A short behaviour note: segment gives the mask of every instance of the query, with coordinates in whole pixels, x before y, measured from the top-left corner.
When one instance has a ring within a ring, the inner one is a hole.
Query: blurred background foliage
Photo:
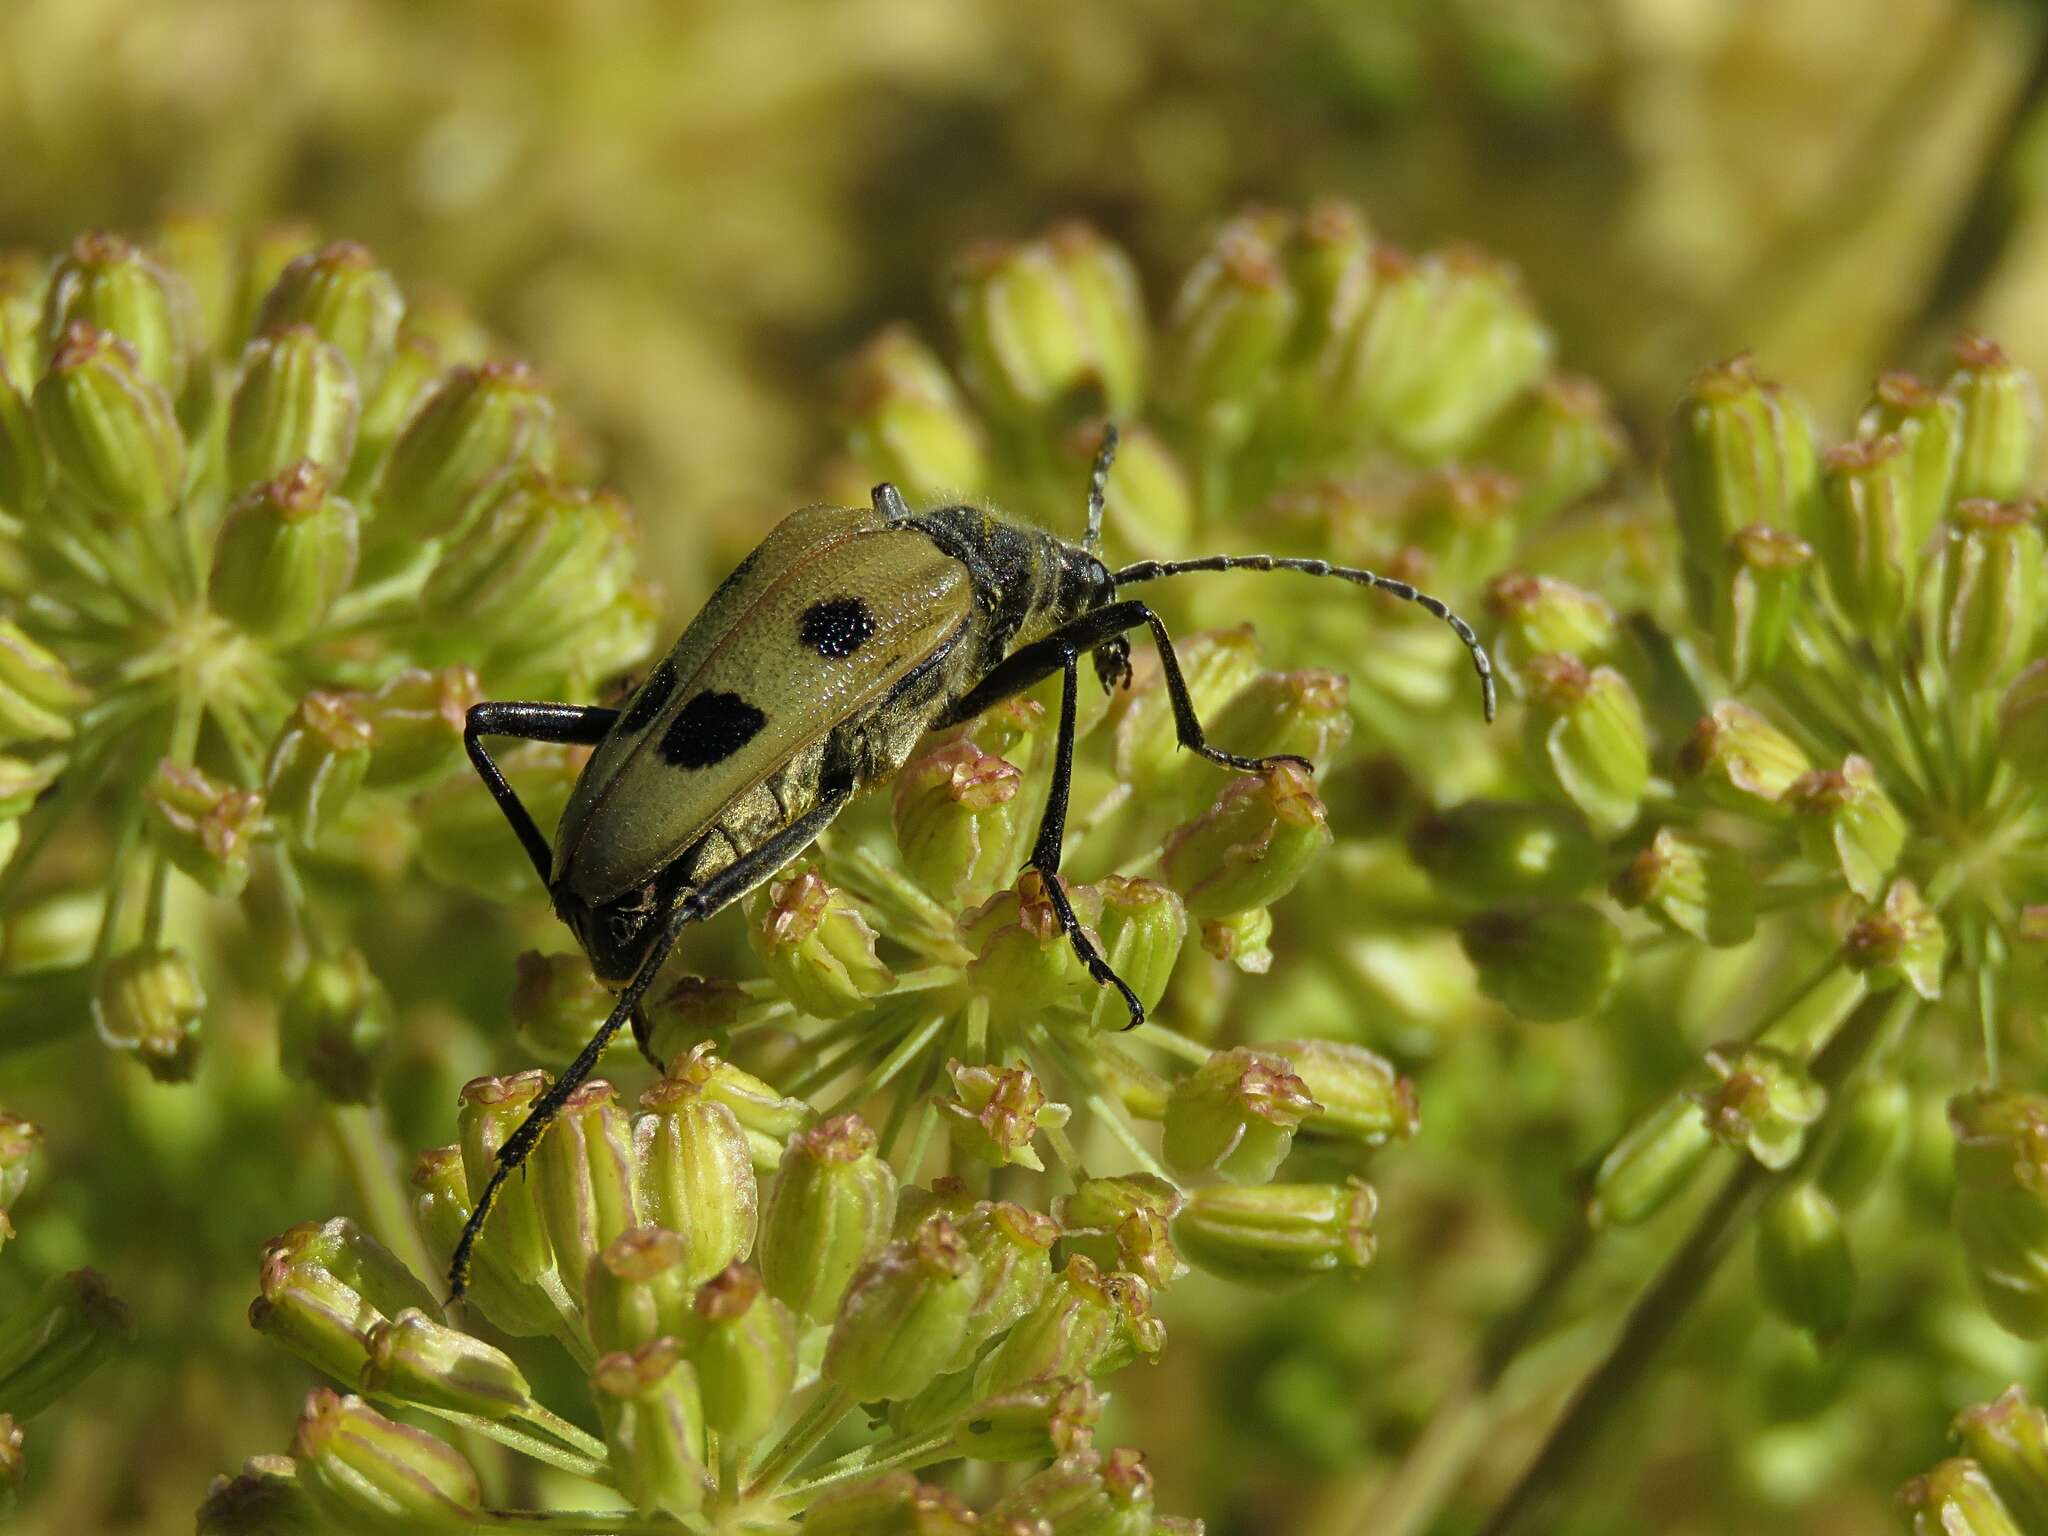
[[[0,246],[60,250],[79,229],[144,229],[166,209],[202,207],[254,225],[289,219],[369,244],[414,294],[447,289],[542,370],[644,522],[648,572],[680,618],[773,515],[832,480],[842,358],[887,320],[946,334],[939,278],[964,245],[1084,216],[1134,252],[1155,316],[1220,219],[1247,201],[1291,205],[1335,193],[1366,207],[1379,234],[1418,248],[1469,239],[1517,265],[1569,368],[1600,380],[1648,466],[1672,400],[1699,365],[1750,348],[1839,434],[1879,366],[1928,364],[1964,319],[1996,334],[2022,364],[2048,366],[2048,56],[2036,7],[1988,0],[1311,0],[1180,5],[1167,0],[757,0],[747,6],[641,0],[0,0]],[[1608,1143],[1668,1061],[1616,1063],[1595,1051],[1592,1030],[1479,1029],[1476,1013],[1419,1043],[1427,1134],[1382,1197],[1382,1266],[1360,1287],[1270,1308],[1183,1301],[1165,1364],[1119,1378],[1170,1505],[1230,1530],[1352,1530],[1464,1368],[1475,1326],[1522,1295],[1537,1233],[1568,1219],[1571,1173]],[[307,1381],[244,1321],[255,1252],[289,1223],[345,1205],[347,1142],[298,1112],[260,1007],[217,1017],[197,1088],[164,1091],[114,1056],[63,1045],[0,1058],[3,1106],[43,1124],[49,1142],[6,1258],[34,1273],[100,1266],[138,1322],[130,1356],[52,1413],[24,1530],[183,1531],[207,1475],[275,1443]],[[1869,1530],[1888,1520],[1891,1490],[1941,1456],[1947,1416],[2042,1363],[1966,1304],[1920,1307],[1922,1295],[1966,1295],[1943,1221],[1940,1125],[1917,1134],[1890,1246],[1864,1255],[1874,1315],[1915,1320],[1859,1343],[1863,1388],[1846,1408],[1827,1386],[1844,1361],[1760,1321],[1744,1275],[1720,1288],[1562,1531]],[[381,888],[391,949],[370,959],[406,1004],[389,1107],[407,1147],[440,1141],[456,1084],[518,1052],[458,1021],[500,1015],[513,953],[553,937],[542,902],[490,914]],[[1599,1342],[1597,1303],[1538,1350],[1437,1529],[1474,1530]],[[1612,1261],[1612,1301],[1669,1237]],[[422,977],[416,947],[432,939],[448,964]]]

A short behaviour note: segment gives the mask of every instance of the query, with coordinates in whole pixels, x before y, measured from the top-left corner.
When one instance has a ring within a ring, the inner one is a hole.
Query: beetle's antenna
[[[1100,546],[1105,506],[1107,479],[1117,451],[1119,436],[1115,423],[1106,423],[1093,465],[1088,493],[1086,530],[1082,541],[1084,549],[1092,551]]]
[[[896,520],[908,518],[911,514],[910,509],[901,493],[893,483],[884,482],[873,487],[871,498],[874,511],[886,520]]]
[[[1177,561],[1143,560],[1112,573],[1112,582],[1119,587],[1194,572],[1221,572],[1233,570],[1286,571],[1341,579],[1383,591],[1418,606],[1448,624],[1469,651],[1481,683],[1485,718],[1492,722],[1496,712],[1496,693],[1490,658],[1470,625],[1441,601],[1410,584],[1360,568],[1338,566],[1322,559],[1255,555],[1218,555]]]

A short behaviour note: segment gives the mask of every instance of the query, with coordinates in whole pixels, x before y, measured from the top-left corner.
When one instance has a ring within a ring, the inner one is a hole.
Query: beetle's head
[[[654,881],[595,905],[567,891],[557,889],[555,903],[557,914],[573,933],[586,954],[600,983],[617,990],[628,984],[641,969],[662,931],[665,906]]]
[[[1110,570],[1092,550],[1067,545],[1063,550],[1061,577],[1063,608],[1073,614],[1090,612],[1114,600],[1116,589]]]

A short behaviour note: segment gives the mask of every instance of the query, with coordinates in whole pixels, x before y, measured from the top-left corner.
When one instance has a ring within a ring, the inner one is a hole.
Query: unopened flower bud
[[[175,865],[216,895],[237,895],[246,884],[253,841],[263,827],[262,795],[215,781],[199,769],[164,758],[145,789],[146,824],[152,838]]]
[[[537,1069],[500,1077],[479,1077],[466,1084],[459,1095],[458,1126],[468,1198],[474,1203],[496,1169],[500,1149],[524,1121],[549,1085],[547,1075]],[[494,1248],[511,1274],[526,1283],[555,1268],[556,1261],[541,1210],[537,1178],[510,1179],[501,1187],[492,1206],[489,1223],[477,1241],[476,1249]],[[565,1285],[574,1283],[576,1271],[569,1267],[561,1278]]]
[[[1310,1138],[1339,1140],[1371,1148],[1413,1137],[1420,1123],[1414,1084],[1398,1074],[1389,1061],[1365,1047],[1340,1040],[1311,1038],[1270,1042],[1261,1047],[1285,1058],[1321,1110],[1303,1123],[1301,1133]]]
[[[953,1446],[963,1456],[986,1462],[1040,1461],[1090,1449],[1103,1402],[1103,1393],[1087,1377],[1057,1377],[1027,1383],[979,1402],[956,1424]]]
[[[1691,1096],[1700,1107],[1707,1129],[1724,1145],[1750,1154],[1761,1166],[1774,1171],[1789,1167],[1803,1149],[1806,1131],[1825,1110],[1827,1095],[1797,1060],[1781,1050],[1766,1045],[1734,1044],[1710,1048],[1703,1057],[1706,1072]]]
[[[291,830],[300,846],[311,849],[337,824],[367,774],[373,742],[370,727],[351,695],[315,690],[305,696],[283,726],[274,745],[267,770],[266,799],[274,816]]]
[[[309,1395],[294,1438],[292,1452],[301,1468],[304,1485],[322,1512],[345,1530],[372,1533],[459,1533],[471,1530],[480,1513],[481,1493],[475,1471],[457,1450],[435,1436],[384,1417],[358,1397],[322,1388]]]
[[[452,360],[437,343],[406,324],[399,333],[387,368],[375,388],[362,396],[353,467],[347,486],[351,494],[370,491],[391,447],[419,407],[439,383],[446,363]]]
[[[225,448],[230,487],[237,489],[270,480],[302,462],[315,465],[328,484],[338,484],[347,472],[356,446],[360,406],[357,382],[341,352],[322,341],[310,326],[298,325],[260,335],[245,351],[229,410]]]
[[[329,494],[326,472],[309,460],[302,460],[249,492],[230,509],[218,533],[208,595],[212,606],[250,634],[287,643],[311,635],[354,579],[357,563],[357,520],[354,508]]]
[[[1135,403],[1135,388],[1142,375],[1142,313],[1119,303],[1110,286],[1092,282],[1085,290],[1070,277],[1049,241],[1014,245],[988,241],[967,252],[950,283],[949,306],[962,347],[966,377],[989,413],[1012,425],[1025,425],[1077,402],[1119,415]],[[1134,279],[1126,293],[1135,302]]]
[[[1285,1285],[1341,1269],[1361,1270],[1371,1262],[1376,1247],[1372,1226],[1377,1202],[1372,1188],[1355,1180],[1347,1184],[1270,1184],[1247,1187],[1212,1185],[1194,1189],[1172,1230],[1180,1247],[1199,1268],[1248,1284]]]
[[[702,1507],[706,1491],[705,1470],[698,1458],[702,1442],[703,1415],[695,1374],[673,1339],[661,1339],[633,1351],[610,1353],[599,1359],[591,1380],[609,1451],[609,1460],[621,1490],[637,1509],[688,1518]]]
[[[588,959],[581,952],[548,954],[529,950],[517,956],[509,1016],[522,1039],[547,1059],[565,1063],[586,1045],[615,1003],[614,995],[593,976]]]
[[[1156,1356],[1165,1345],[1165,1325],[1151,1313],[1150,1289],[1138,1275],[1119,1272],[1106,1273],[1079,1254],[1069,1259],[1040,1302],[1010,1332],[976,1371],[975,1391],[985,1398],[1029,1381],[1058,1376],[1104,1377],[1143,1356]]]
[[[821,1018],[838,1019],[860,1012],[894,985],[894,975],[876,954],[876,933],[858,907],[827,883],[816,867],[806,864],[769,882],[753,903],[746,932],[749,943],[775,982],[801,1010]]]
[[[313,958],[291,985],[282,1004],[279,1025],[279,1053],[287,1075],[314,1083],[329,1099],[341,1103],[369,1103],[391,1025],[391,1002],[361,952],[351,949],[338,955]]]
[[[239,286],[228,325],[230,336],[247,335],[258,327],[261,310],[271,288],[293,260],[317,248],[319,233],[308,221],[283,218],[251,230],[243,244]]]
[[[2011,764],[2032,786],[2048,786],[2048,658],[2026,667],[2008,688],[2000,704],[1998,746],[2001,758]]]
[[[1041,1129],[1064,1126],[1072,1111],[1065,1105],[1048,1101],[1036,1076],[1028,1068],[998,1069],[986,1066],[969,1066],[954,1059],[946,1065],[954,1084],[954,1095],[935,1100],[955,1144],[962,1153],[997,1167],[1013,1163],[1043,1172],[1043,1164],[1031,1143]]]
[[[974,1536],[983,1526],[975,1511],[951,1492],[919,1482],[913,1474],[899,1470],[827,1492],[806,1508],[802,1527],[808,1536]]]
[[[1775,1195],[1759,1216],[1755,1251],[1759,1289],[1784,1320],[1828,1344],[1847,1326],[1854,1287],[1853,1261],[1839,1209],[1814,1183],[1804,1180]]]
[[[1460,932],[1464,952],[1477,971],[1480,991],[1524,1019],[1547,1022],[1583,1016],[1600,1007],[1621,977],[1627,959],[1619,931],[1603,913],[1584,902],[1544,904],[1483,912],[1466,921]]]
[[[532,1156],[533,1170],[541,1210],[564,1281],[573,1285],[597,1252],[635,1224],[637,1170],[633,1128],[610,1083],[596,1078],[581,1085],[566,1099]]]
[[[1243,1047],[1214,1053],[1198,1071],[1176,1081],[1168,1098],[1161,1149],[1175,1170],[1190,1174],[1213,1172],[1236,1183],[1261,1183],[1271,1178],[1291,1148],[1294,1132],[1321,1108],[1284,1057]]]
[[[290,325],[307,325],[344,358],[363,391],[375,390],[389,364],[405,305],[396,281],[363,246],[349,242],[335,242],[295,257],[283,270],[265,297],[256,327],[263,332]]]
[[[2014,1385],[1993,1401],[1968,1408],[1954,1421],[1951,1432],[1967,1455],[1978,1464],[2021,1530],[2048,1529],[2048,1415],[2028,1398],[2023,1388]]]
[[[1182,894],[1192,917],[1219,918],[1269,905],[1292,889],[1314,859],[1332,842],[1326,811],[1314,791],[1309,773],[1293,762],[1280,761],[1260,773],[1232,780],[1209,810],[1168,834],[1160,863],[1166,879]]]
[[[671,1056],[667,1076],[691,1081],[705,1097],[730,1109],[748,1139],[756,1167],[771,1173],[779,1164],[789,1138],[815,1121],[817,1113],[804,1100],[781,1095],[767,1082],[715,1054],[707,1043],[701,1043]]]
[[[54,755],[32,762],[17,757],[0,755],[0,823],[16,824],[56,780],[64,765],[63,757]],[[26,909],[17,908],[16,917],[20,917]]]
[[[12,620],[0,620],[0,745],[10,746],[31,742],[68,740],[73,736],[75,714],[91,697],[90,691],[77,681],[62,657],[39,643]]]
[[[1398,515],[1403,544],[1399,562],[1410,571],[1489,572],[1499,569],[1511,555],[1516,533],[1514,518],[1520,490],[1514,481],[1492,468],[1451,465],[1423,473],[1402,497]],[[1441,648],[1448,647],[1448,635],[1411,624],[1407,626],[1416,636],[1426,634]]]
[[[664,1336],[681,1336],[687,1319],[691,1290],[685,1267],[687,1253],[682,1233],[662,1226],[631,1227],[598,1252],[587,1267],[582,1289],[585,1322],[593,1343],[601,1351],[631,1350]]]
[[[368,1357],[362,1368],[360,1383],[365,1392],[387,1395],[411,1402],[497,1420],[522,1410],[531,1403],[531,1391],[516,1364],[500,1350],[465,1333],[436,1322],[415,1308],[371,1326],[365,1339]]]
[[[795,1383],[799,1363],[795,1317],[781,1301],[765,1294],[758,1273],[737,1263],[706,1282],[697,1292],[688,1326],[688,1352],[698,1375],[706,1424],[726,1442],[743,1449],[757,1442],[777,1420]]]
[[[1139,422],[1122,426],[1115,468],[1106,488],[1105,535],[1113,549],[1164,559],[1185,552],[1198,518],[1194,489],[1186,469],[1163,438]],[[1078,475],[1085,475],[1102,441],[1103,423],[1089,418],[1076,424],[1061,440],[1063,459]]]
[[[234,1478],[216,1477],[196,1515],[196,1536],[331,1536],[336,1529],[304,1487],[297,1465],[286,1455],[261,1455],[248,1458],[241,1473]]]
[[[1928,906],[1913,881],[1902,879],[1891,882],[1881,904],[1853,925],[1843,943],[1843,960],[1852,970],[1865,974],[1874,989],[1904,983],[1930,1002],[1939,997],[1946,950],[1946,935],[1939,916]]]
[[[1305,758],[1321,771],[1342,753],[1352,736],[1349,681],[1339,673],[1314,669],[1285,673],[1260,671],[1204,723],[1213,740],[1229,742],[1233,751],[1251,757],[1294,756]]]
[[[1549,374],[1500,415],[1486,435],[1475,457],[1513,478],[1520,488],[1519,520],[1531,525],[1595,492],[1606,483],[1628,456],[1628,443],[1603,391],[1594,381],[1577,375]],[[1540,649],[1567,649],[1556,644]]]
[[[1918,486],[1916,463],[1902,440],[1892,435],[1855,439],[1825,452],[1822,495],[1812,531],[1831,602],[1847,623],[1882,651],[1892,650],[1908,601],[1920,551],[1912,541],[1914,530],[1933,526],[1936,514],[1911,503]]]
[[[1904,501],[1913,514],[1905,538],[1909,557],[1922,548],[1934,525],[1952,504],[1962,437],[1963,407],[1955,396],[1932,389],[1909,373],[1889,372],[1878,376],[1870,403],[1856,423],[1861,437],[1891,436],[1904,444],[1909,461],[1910,488]]]
[[[958,1370],[970,1364],[989,1340],[996,1338],[1039,1304],[1052,1283],[1051,1249],[1062,1233],[1052,1218],[1010,1202],[978,1202],[972,1210],[954,1220],[954,1226],[977,1267],[979,1279],[958,1347],[944,1370]]]
[[[48,489],[50,466],[33,418],[27,389],[7,377],[4,354],[0,352],[0,508],[24,522],[40,513]]]
[[[962,915],[957,926],[960,938],[975,957],[966,968],[969,980],[990,997],[998,1012],[1006,1016],[1037,1017],[1054,1006],[1092,997],[1097,985],[1069,941],[1039,870],[1026,868],[1012,888],[999,891],[981,906]],[[1101,894],[1091,887],[1073,887],[1058,875],[1086,935],[1101,949],[1093,921],[1100,913]]]
[[[1604,850],[1580,814],[1570,807],[1530,802],[1470,800],[1418,821],[1408,835],[1408,853],[1442,893],[1463,904],[1484,905],[1507,899],[1553,899],[1573,896],[1598,878]]]
[[[1950,686],[1966,694],[2006,684],[2032,650],[2040,619],[2044,538],[2031,509],[2026,506],[1966,500],[1959,505],[1941,546],[1939,640]]]
[[[1980,335],[1964,334],[1955,347],[1956,369],[1943,385],[1943,393],[1962,407],[1962,427],[1953,495],[1956,502],[1976,497],[2005,501],[2021,494],[2032,474],[2040,439],[2042,410],[2039,390],[2030,372],[2011,361],[1997,344]]]
[[[974,495],[983,491],[988,473],[987,450],[979,427],[938,357],[906,327],[890,326],[857,352],[845,372],[840,410],[850,450],[871,473],[904,489],[911,498],[943,494]]]
[[[1132,988],[1148,1011],[1156,1007],[1164,993],[1187,932],[1187,913],[1181,899],[1168,887],[1144,878],[1109,875],[1096,888],[1103,906],[1096,927],[1107,964]],[[1097,1029],[1121,1029],[1127,1021],[1127,1009],[1112,989],[1101,989],[1090,1020]]]
[[[1867,901],[1876,900],[1904,848],[1906,828],[1903,817],[1884,790],[1871,763],[1852,753],[1838,771],[1815,770],[1799,777],[1785,792],[1784,801],[1792,810],[1806,859],[1822,870],[1839,870],[1853,892]]]
[[[47,348],[58,349],[73,325],[82,324],[120,338],[132,351],[140,371],[173,403],[181,395],[198,349],[199,318],[194,295],[182,278],[138,247],[112,234],[91,233],[80,236],[52,268],[44,296],[42,331]]]
[[[1757,375],[1746,355],[1702,373],[1693,382],[1675,414],[1665,476],[1684,548],[1687,589],[1697,621],[1710,623],[1731,542],[1738,531],[1758,522],[1798,534],[1812,528],[1819,499],[1819,476],[1813,426],[1803,406]]]
[[[1565,653],[1593,666],[1613,659],[1620,637],[1614,610],[1603,597],[1554,577],[1515,571],[1497,577],[1487,588],[1487,609],[1502,625],[1491,651],[1496,664],[1505,674],[1516,675],[1535,656]]]
[[[981,1286],[980,1265],[950,1221],[935,1215],[907,1240],[891,1245],[855,1277],[839,1309],[824,1359],[824,1374],[859,1400],[902,1400],[914,1396],[954,1364],[965,1336],[968,1315]]]
[[[520,363],[491,363],[451,370],[418,407],[388,454],[379,482],[377,535],[423,540],[452,536],[467,526],[483,492],[493,479],[514,466],[530,464],[544,470],[553,462],[554,405],[531,370]]]
[[[192,314],[195,328],[191,339],[195,352],[220,351],[235,298],[237,254],[230,225],[221,217],[203,210],[172,208],[161,213],[155,221],[146,245],[152,259],[183,282],[192,297]]]
[[[206,1006],[205,994],[191,960],[181,949],[143,946],[113,957],[104,967],[92,998],[92,1017],[100,1040],[113,1049],[132,1052],[158,1082],[187,1082],[198,1065],[200,1023]]]
[[[248,1313],[253,1327],[342,1383],[355,1383],[367,1357],[367,1334],[373,1326],[410,1308],[437,1314],[438,1304],[422,1282],[392,1253],[345,1217],[322,1223],[305,1222],[292,1227],[265,1246],[260,1273],[260,1294]]]
[[[751,1145],[733,1110],[706,1091],[707,1082],[702,1074],[669,1075],[641,1095],[643,1110],[633,1127],[643,1201],[649,1220],[684,1235],[686,1278],[691,1287],[702,1283],[752,1252],[759,1220],[758,1193]]]
[[[1625,866],[1612,882],[1611,893],[1624,908],[1643,911],[1664,927],[1718,948],[1745,944],[1755,932],[1757,878],[1736,849],[1666,826]]]
[[[896,1201],[896,1177],[877,1153],[874,1133],[859,1116],[850,1114],[829,1119],[791,1140],[763,1211],[757,1261],[770,1294],[787,1303],[800,1319],[818,1322],[832,1317],[856,1271],[879,1251],[887,1241]]]
[[[1605,666],[1590,668],[1573,655],[1548,653],[1531,657],[1522,669],[1530,702],[1524,725],[1525,757],[1554,790],[1584,813],[1596,832],[1610,837],[1627,829],[1636,819],[1649,774],[1648,730],[1635,692],[1618,670]]]
[[[1032,1528],[1059,1536],[1148,1536],[1154,1527],[1152,1479],[1140,1452],[1120,1448],[1105,1456],[1090,1449],[1069,1454],[1018,1485],[990,1508],[984,1522],[998,1529]]]
[[[1171,699],[1156,660],[1139,659],[1133,684],[1109,700],[1113,730],[1111,765],[1118,779],[1130,781],[1144,793],[1174,779],[1183,767]],[[1249,624],[1231,629],[1201,632],[1178,640],[1176,648],[1185,681],[1198,718],[1207,720],[1260,671],[1257,640]],[[1198,762],[1190,769],[1213,777],[1214,770]]]
[[[52,1276],[33,1296],[12,1308],[0,1322],[0,1400],[17,1420],[30,1420],[86,1379],[135,1333],[127,1306],[112,1295],[102,1278],[90,1268]]]
[[[1204,921],[1200,933],[1201,947],[1215,960],[1232,965],[1246,974],[1263,975],[1270,970],[1273,958],[1270,946],[1274,922],[1269,908],[1259,907],[1223,918]]]
[[[435,881],[497,903],[529,899],[534,879],[533,868],[517,839],[505,839],[503,818],[491,796],[480,793],[472,776],[461,774],[436,787],[417,801],[420,835],[417,853],[421,866]],[[588,753],[579,749],[534,743],[521,746],[495,759],[538,826],[556,826]],[[351,711],[363,730],[365,762],[371,754],[368,720],[352,702]]]
[[[1679,767],[1682,774],[1697,781],[1710,801],[1750,817],[1769,818],[1785,814],[1784,793],[1813,766],[1798,744],[1750,707],[1732,700],[1715,704],[1679,750]]]
[[[1733,535],[1725,570],[1715,593],[1713,628],[1717,662],[1730,684],[1738,688],[1774,670],[1786,633],[1804,603],[1807,572],[1812,560],[1812,547],[1796,536],[1765,524],[1752,524]]]
[[[1085,1254],[1103,1268],[1127,1270],[1142,1277],[1153,1289],[1161,1289],[1186,1275],[1188,1268],[1172,1244],[1170,1224],[1184,1207],[1186,1198],[1177,1186],[1156,1174],[1133,1173],[1120,1176],[1082,1180],[1072,1195],[1061,1198],[1055,1205],[1065,1252]]]
[[[45,445],[65,491],[89,512],[119,520],[150,521],[168,514],[182,494],[186,464],[185,443],[168,396],[143,371],[132,348],[119,338],[81,322],[69,326],[34,391],[33,410]]]
[[[2000,1326],[2021,1338],[2038,1339],[2048,1334],[2048,1096],[2011,1090],[1981,1089],[1958,1095],[1949,1102],[1949,1117],[1956,1141],[1952,1220],[1985,1308]]]
[[[517,1337],[543,1337],[557,1325],[561,1315],[555,1304],[555,1294],[534,1285],[514,1273],[494,1243],[484,1241],[473,1249],[464,1300],[501,1332]],[[471,1212],[460,1149],[452,1145],[423,1151],[415,1164],[412,1176],[415,1221],[439,1268],[444,1272]]]
[[[911,761],[897,774],[892,791],[892,823],[905,872],[924,890],[940,901],[956,901],[970,889],[984,888],[1003,879],[1020,817],[1016,799],[1022,776],[1011,763],[981,750],[973,740],[960,736]]]
[[[1912,1536],[2023,1536],[2023,1530],[2008,1512],[1981,1466],[1969,1459],[1953,1458],[1940,1463],[1931,1471],[1908,1481],[1899,1491],[1896,1502]]]
[[[1598,1167],[1586,1216],[1593,1228],[1634,1226],[1655,1214],[1686,1186],[1713,1146],[1712,1135],[1699,1114],[1697,1105],[1686,1095],[1673,1092],[1641,1117],[1617,1142]]]
[[[43,1138],[40,1128],[29,1121],[0,1112],[0,1246],[14,1233],[6,1212],[26,1187]]]
[[[1243,414],[1265,388],[1267,370],[1280,358],[1296,325],[1297,303],[1270,220],[1254,214],[1230,220],[1191,269],[1174,301],[1168,333],[1169,360],[1161,375],[1171,410],[1193,422],[1223,410]]]
[[[1855,1092],[1843,1111],[1841,1129],[1827,1149],[1817,1174],[1821,1189],[1845,1212],[1876,1188],[1904,1148],[1913,1112],[1911,1089],[1897,1078],[1887,1077],[1867,1083]]]

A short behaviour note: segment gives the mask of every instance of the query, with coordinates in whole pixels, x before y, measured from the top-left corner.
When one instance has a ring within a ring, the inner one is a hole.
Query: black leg
[[[552,852],[547,841],[483,745],[482,737],[495,736],[562,744],[593,745],[603,740],[620,713],[608,708],[537,702],[485,702],[472,706],[465,717],[464,746],[470,760],[529,855],[544,886],[552,873]]]
[[[1070,644],[1062,649],[1063,688],[1051,783],[1038,835],[1027,867],[1039,871],[1049,899],[1074,950],[1098,985],[1115,986],[1129,1010],[1129,1029],[1145,1022],[1143,1003],[1100,954],[1084,932],[1058,876],[1070,798],[1079,682],[1077,650]]]
[[[469,1258],[497,1193],[511,1173],[525,1162],[570,1095],[588,1078],[611,1039],[636,1013],[640,1003],[686,926],[709,918],[768,878],[816,838],[851,798],[853,785],[843,776],[824,786],[817,806],[696,888],[683,894],[665,921],[663,933],[596,1033],[498,1150],[497,1163],[476,1202],[455,1247],[449,1270],[450,1300],[459,1299],[466,1287]]]

